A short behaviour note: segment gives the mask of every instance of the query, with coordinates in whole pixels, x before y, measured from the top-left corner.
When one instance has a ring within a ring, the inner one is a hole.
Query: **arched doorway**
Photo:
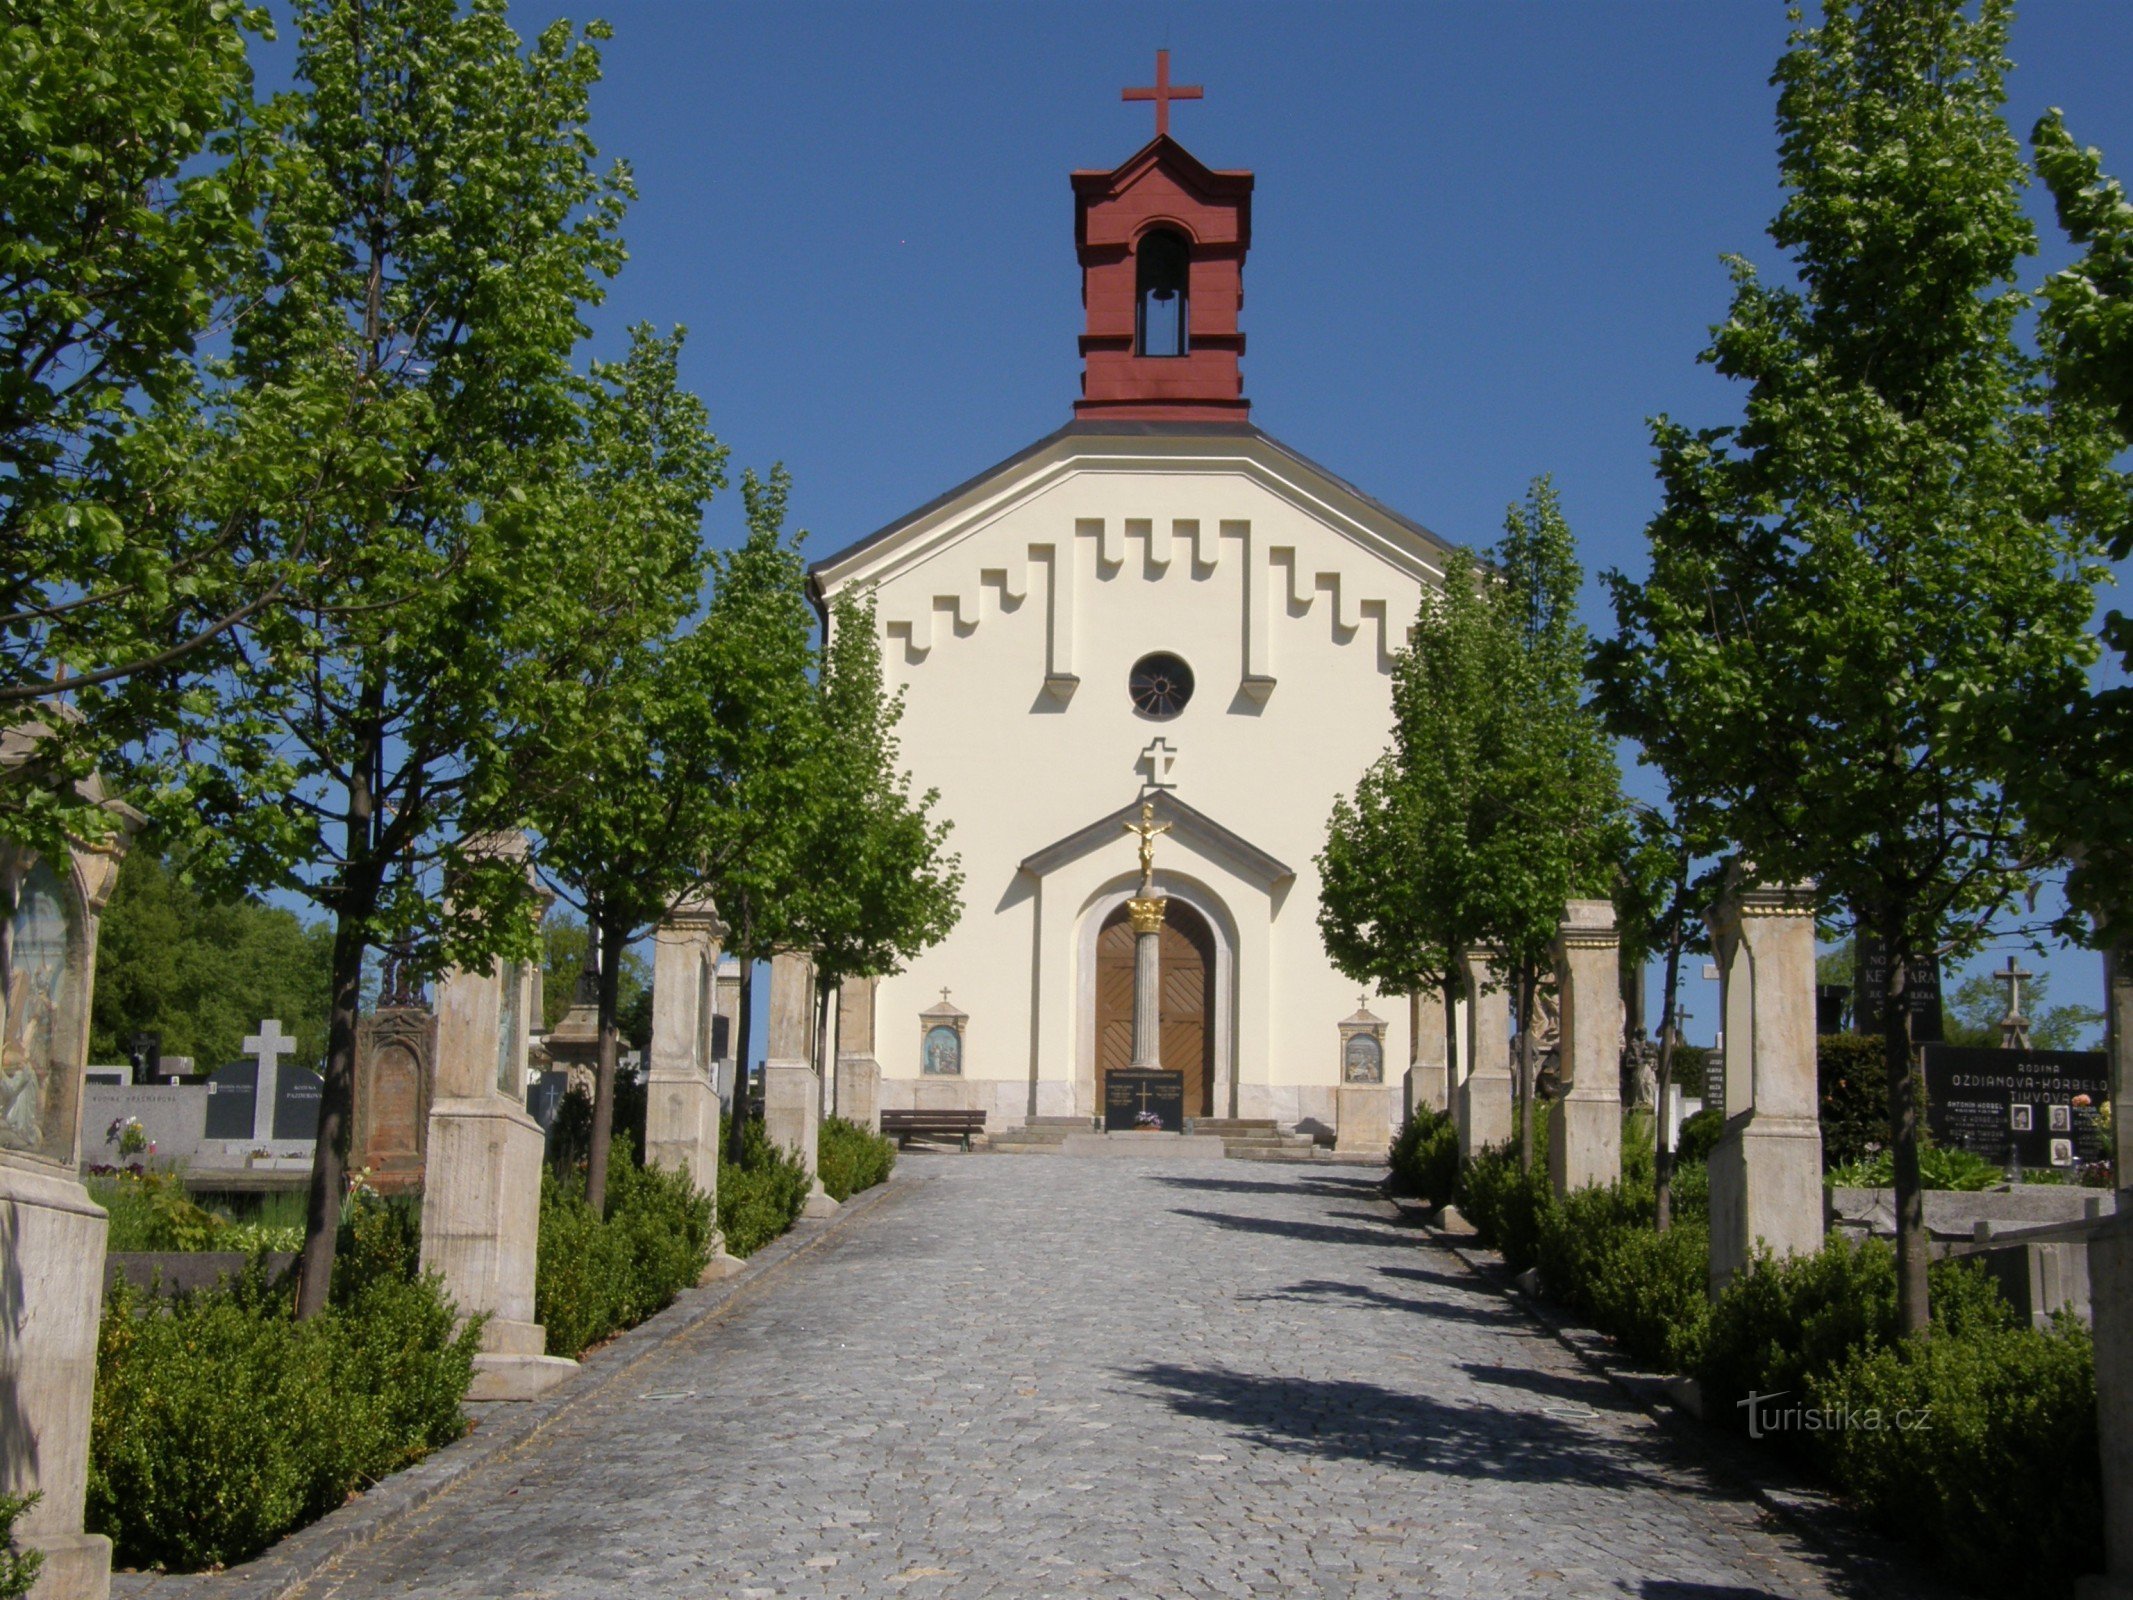
[[[1183,1101],[1187,1116],[1213,1116],[1216,948],[1213,932],[1199,912],[1175,895],[1167,900],[1165,923],[1160,938],[1161,978],[1160,1028],[1162,1066],[1183,1073]],[[1096,957],[1096,1105],[1104,1105],[1104,1080],[1110,1070],[1129,1067],[1132,1059],[1135,940],[1126,905],[1120,904],[1106,917],[1098,935]]]

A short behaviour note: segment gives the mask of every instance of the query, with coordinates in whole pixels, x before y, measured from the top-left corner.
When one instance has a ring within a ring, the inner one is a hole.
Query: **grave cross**
[[[1149,87],[1130,87],[1122,90],[1122,101],[1154,101],[1156,109],[1156,133],[1159,138],[1168,135],[1170,104],[1172,100],[1198,100],[1204,97],[1203,87],[1198,85],[1172,85],[1169,76],[1169,49],[1158,49],[1155,86]]]
[[[2032,972],[2018,968],[2016,956],[2008,955],[2005,968],[1992,974],[1993,981],[2002,984],[2008,991],[2007,1010],[2000,1023],[2002,1049],[2029,1049],[2028,1021],[2021,1013],[2021,985],[2035,976]]]
[[[257,1061],[254,1107],[254,1141],[263,1143],[271,1139],[274,1112],[277,1099],[280,1058],[296,1051],[298,1041],[283,1033],[279,1019],[264,1019],[257,1033],[244,1039],[240,1048]]]

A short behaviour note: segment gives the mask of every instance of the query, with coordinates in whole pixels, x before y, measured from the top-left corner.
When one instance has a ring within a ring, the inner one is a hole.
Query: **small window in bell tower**
[[[1145,234],[1137,248],[1137,293],[1136,354],[1146,357],[1181,357],[1188,354],[1189,331],[1188,292],[1189,246],[1177,232],[1161,229]]]

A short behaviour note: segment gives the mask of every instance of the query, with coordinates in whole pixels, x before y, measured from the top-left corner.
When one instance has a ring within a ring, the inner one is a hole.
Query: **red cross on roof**
[[[1171,85],[1168,49],[1159,49],[1157,53],[1155,86],[1149,87],[1129,87],[1122,90],[1122,101],[1154,101],[1156,109],[1156,133],[1158,137],[1168,135],[1170,101],[1175,100],[1197,100],[1204,97],[1203,87],[1198,85]]]

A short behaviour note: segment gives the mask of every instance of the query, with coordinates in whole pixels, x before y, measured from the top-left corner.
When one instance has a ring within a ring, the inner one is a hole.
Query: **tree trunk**
[[[1925,1335],[1929,1330],[1928,1243],[1926,1236],[1919,1156],[1918,1104],[1910,983],[1913,956],[1903,916],[1891,917],[1881,932],[1889,965],[1882,1025],[1893,1156],[1899,1333]]]
[[[738,924],[740,936],[738,948],[739,978],[738,1011],[734,1033],[736,1069],[733,1097],[733,1112],[727,1132],[727,1160],[736,1166],[740,1164],[744,1150],[744,1125],[748,1118],[748,1077],[751,1042],[754,984],[754,953],[751,918],[743,906]]]
[[[295,1310],[298,1319],[308,1319],[327,1308],[351,1136],[364,945],[356,916],[338,914],[331,963],[328,1046],[321,1092],[316,1144],[307,1200],[305,1235],[298,1266]]]
[[[1519,1038],[1520,1166],[1522,1174],[1532,1172],[1535,1153],[1534,1123],[1537,1110],[1536,1059],[1533,1034],[1537,1001],[1537,975],[1531,963],[1522,963],[1518,969],[1519,1003]]]
[[[1669,1110],[1669,1101],[1677,1034],[1677,1002],[1680,962],[1685,931],[1683,924],[1684,911],[1679,905],[1668,941],[1656,1079],[1655,1138],[1655,1229],[1663,1235],[1671,1226],[1672,1186],[1675,1154]]]
[[[587,1203],[596,1217],[604,1217],[609,1147],[612,1138],[615,1082],[618,1068],[619,1040],[616,1021],[623,940],[621,930],[600,922],[597,929],[599,956],[597,981],[598,1051],[587,1172]]]

